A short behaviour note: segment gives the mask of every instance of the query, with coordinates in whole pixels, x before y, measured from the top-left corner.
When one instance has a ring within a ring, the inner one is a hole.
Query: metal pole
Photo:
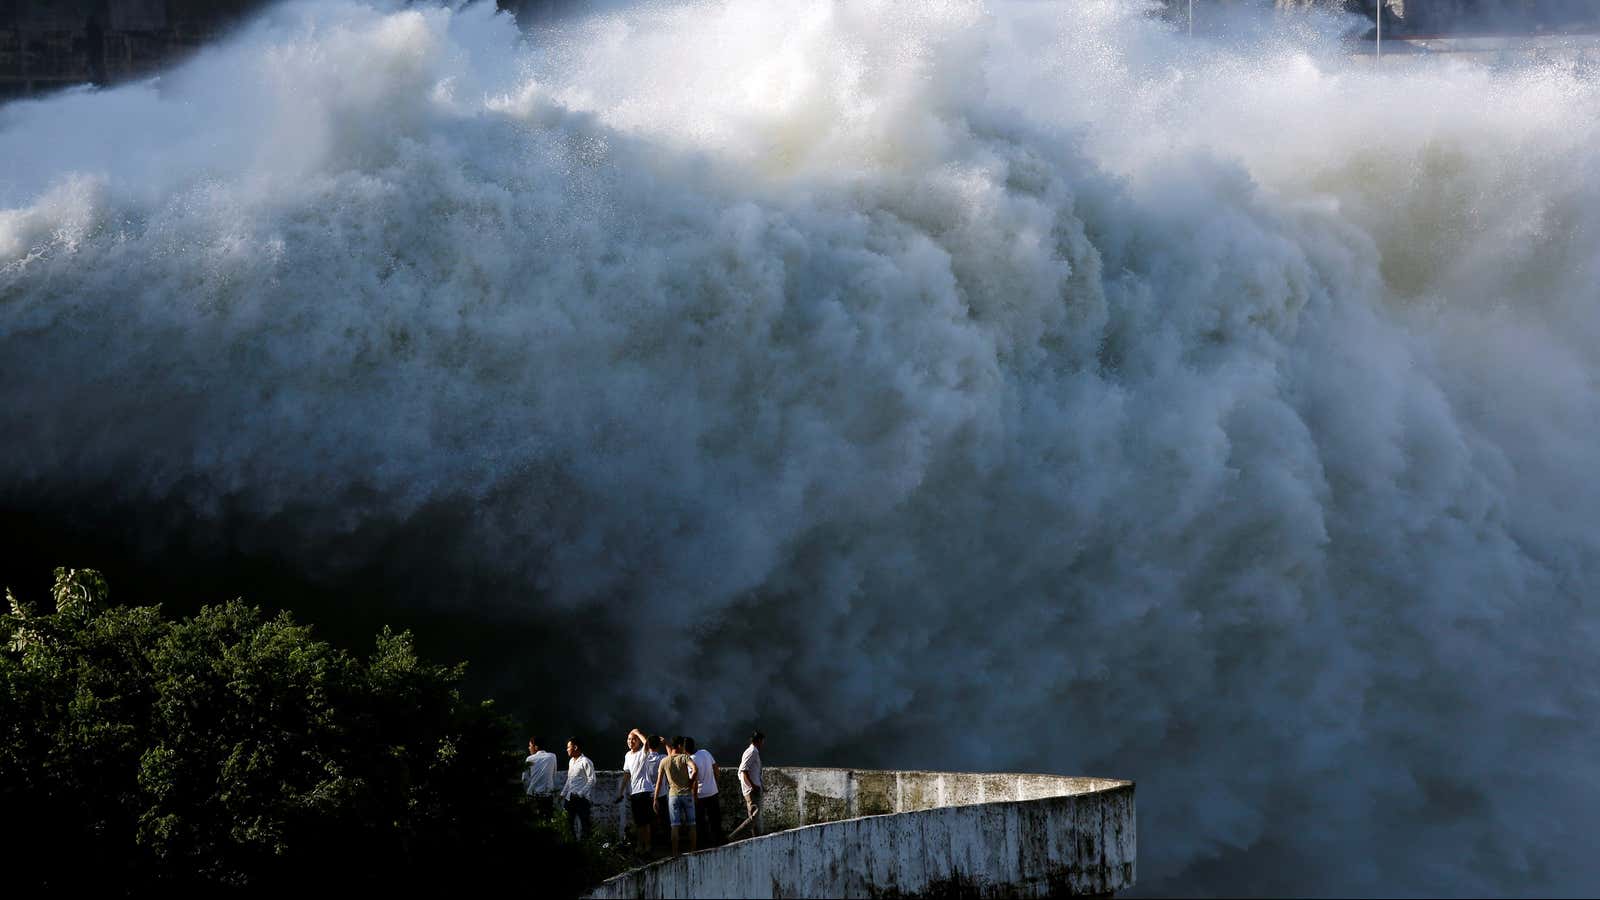
[[[1189,37],[1193,37],[1194,11],[1193,4],[1195,0],[1188,0],[1188,33]]]
[[[1376,7],[1377,11],[1376,16],[1377,26],[1375,48],[1375,63],[1381,62],[1382,22],[1383,0],[1376,0]]]

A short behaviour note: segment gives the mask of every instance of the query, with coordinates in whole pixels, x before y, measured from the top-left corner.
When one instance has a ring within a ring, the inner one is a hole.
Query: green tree
[[[41,612],[7,592],[7,613],[0,618],[0,831],[7,887],[66,892],[91,888],[131,894],[175,887],[230,888],[240,892],[335,887],[456,887],[512,879],[569,894],[604,875],[588,851],[563,845],[553,827],[533,822],[518,790],[519,742],[489,702],[469,702],[459,692],[465,666],[440,666],[419,659],[410,634],[382,631],[370,656],[359,658],[315,639],[310,628],[234,600],[176,622],[162,617],[158,607],[111,608],[105,581],[94,571],[59,569],[52,594],[53,611]]]

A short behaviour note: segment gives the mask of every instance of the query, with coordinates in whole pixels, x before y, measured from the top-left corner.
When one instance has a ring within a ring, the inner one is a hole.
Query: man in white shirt
[[[652,850],[652,829],[654,818],[653,798],[658,761],[652,766],[645,735],[638,729],[633,729],[626,738],[628,749],[623,762],[625,777],[619,785],[619,794],[615,802],[622,803],[626,796],[630,801],[630,813],[635,828],[636,846],[647,855]]]
[[[690,754],[698,774],[696,806],[696,818],[699,848],[707,848],[722,843],[722,834],[717,779],[719,769],[712,754],[704,748],[697,749],[695,740],[691,737],[685,737],[686,749]]]
[[[758,730],[752,734],[750,743],[741,758],[739,769],[740,782],[749,817],[747,821],[754,836],[761,833],[759,817],[762,799],[761,761],[760,750],[764,743],[764,734]]]
[[[580,741],[575,737],[567,742],[567,754],[570,760],[566,779],[561,794],[575,841],[588,836],[591,830],[591,797],[595,776],[594,764],[582,753]]]
[[[523,776],[525,791],[533,806],[536,814],[541,820],[549,818],[553,812],[554,776],[557,765],[556,755],[541,748],[539,736],[530,736],[528,743],[529,754],[525,761],[525,769]]]

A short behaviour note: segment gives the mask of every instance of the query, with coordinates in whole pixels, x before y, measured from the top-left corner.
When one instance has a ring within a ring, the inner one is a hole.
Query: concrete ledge
[[[639,868],[606,881],[588,896],[597,898],[939,896],[1026,897],[1109,894],[1133,886],[1136,872],[1134,784],[1126,781],[1056,776],[770,767],[763,771],[767,797],[762,826],[774,833]],[[726,824],[741,821],[744,815],[735,777],[725,771],[719,780]],[[620,772],[597,786],[597,799],[606,784],[615,792]],[[613,808],[614,828],[624,824]]]

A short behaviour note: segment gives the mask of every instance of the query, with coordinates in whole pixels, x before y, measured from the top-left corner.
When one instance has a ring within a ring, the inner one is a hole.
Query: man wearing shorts
[[[672,739],[668,749],[669,756],[661,763],[654,795],[659,796],[666,785],[671,838],[671,852],[674,857],[680,853],[680,834],[687,833],[690,853],[698,849],[696,830],[695,802],[698,784],[697,772],[692,759],[685,751],[684,737],[679,736]]]
[[[623,764],[625,776],[619,787],[618,804],[626,797],[630,802],[629,810],[635,829],[636,848],[640,852],[648,854],[652,848],[652,826],[654,821],[653,798],[656,776],[655,768],[650,766],[645,736],[638,728],[627,734],[627,750]]]

